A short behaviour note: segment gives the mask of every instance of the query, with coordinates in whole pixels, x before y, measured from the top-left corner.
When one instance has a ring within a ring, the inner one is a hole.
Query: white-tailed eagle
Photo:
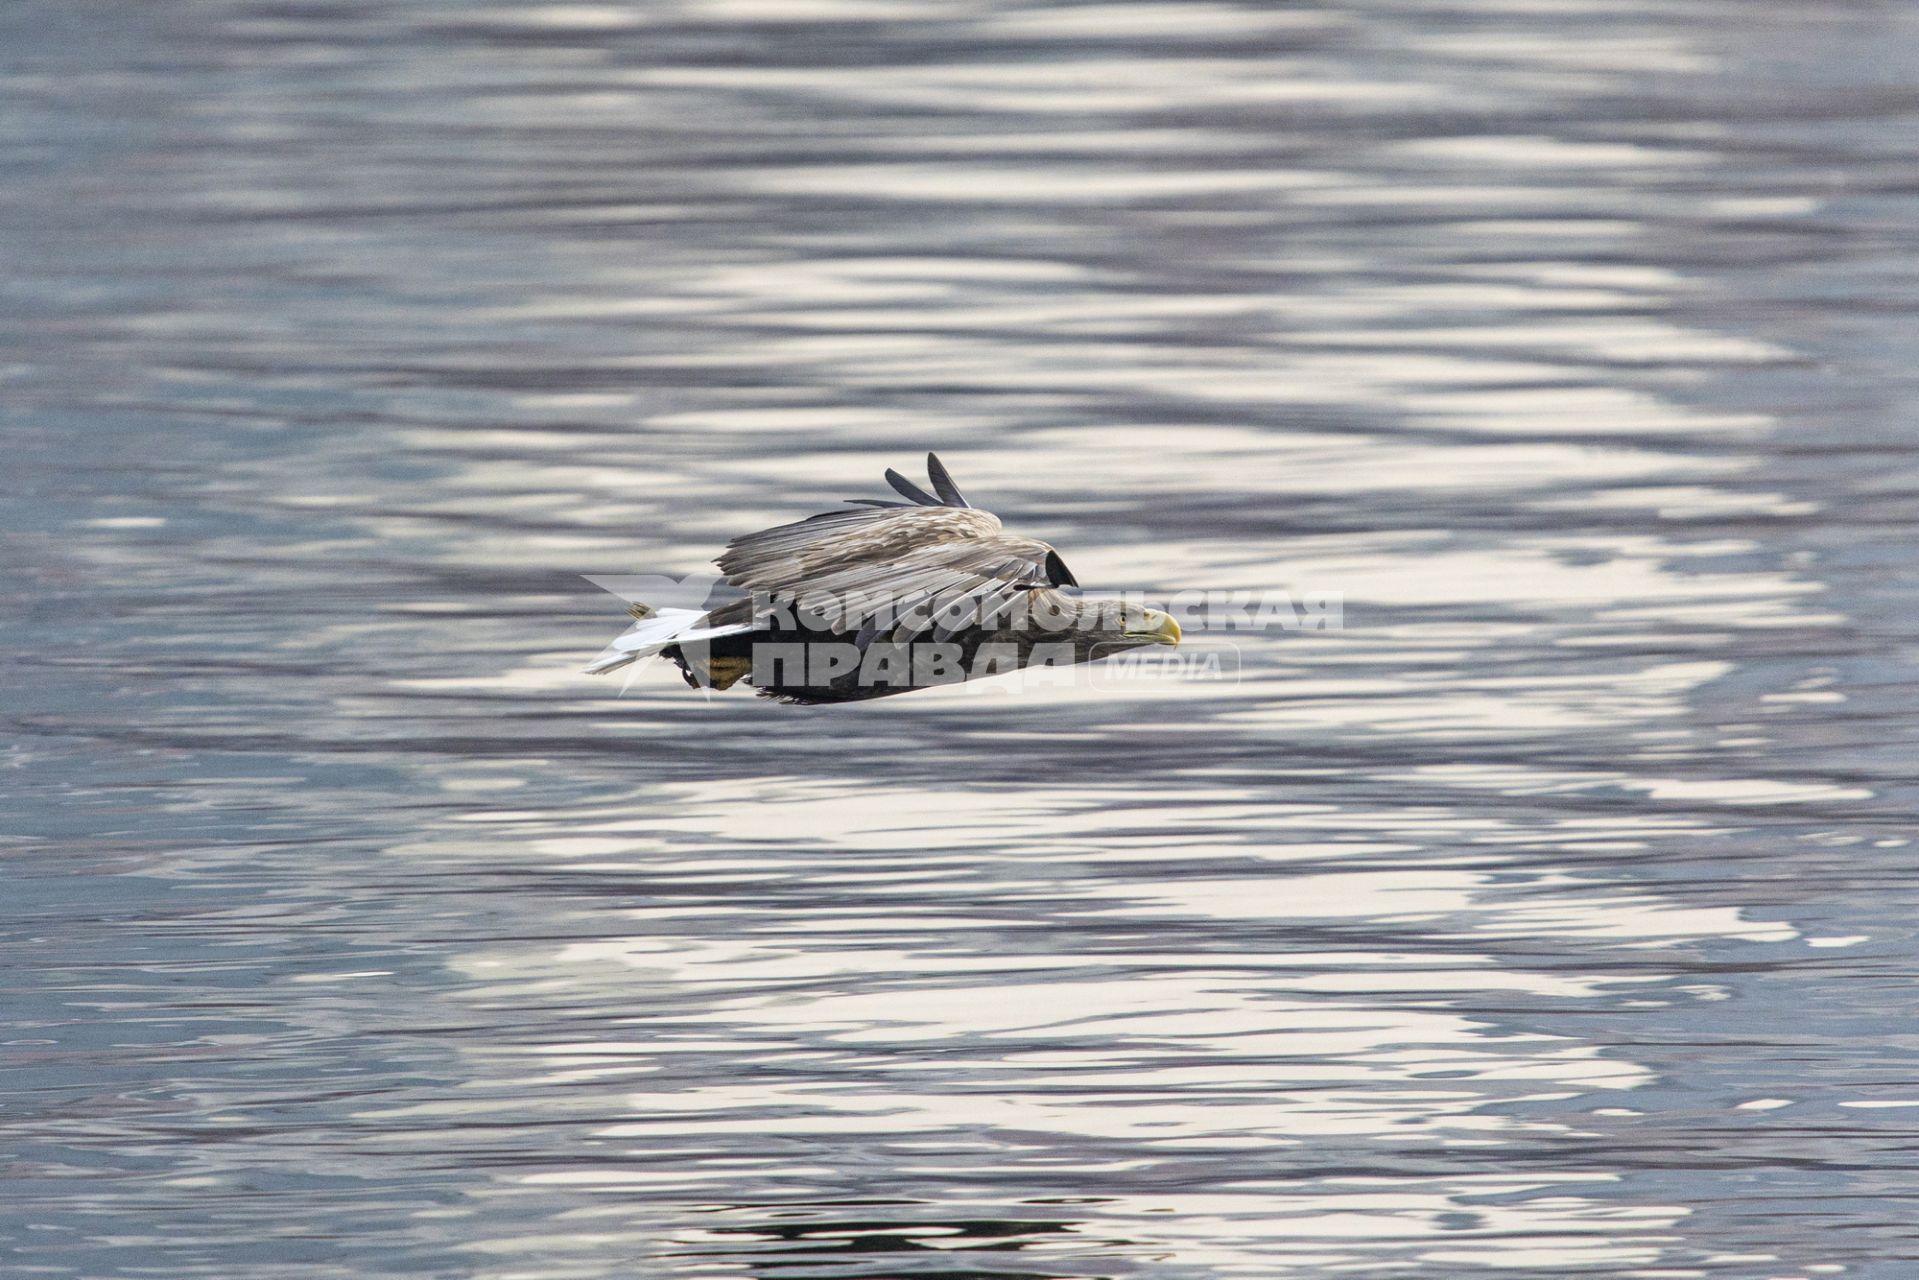
[[[1170,615],[1129,601],[1084,599],[1061,590],[1078,585],[1056,550],[1045,542],[1004,531],[997,516],[969,505],[936,455],[927,455],[932,494],[889,468],[885,478],[908,501],[848,500],[856,505],[733,539],[717,561],[727,583],[749,594],[706,612],[632,605],[634,624],[585,669],[597,675],[655,654],[673,662],[691,685],[722,690],[744,680],[764,695],[791,702],[824,703],[862,700],[1034,666],[1086,662],[1145,645],[1177,645],[1181,630]]]

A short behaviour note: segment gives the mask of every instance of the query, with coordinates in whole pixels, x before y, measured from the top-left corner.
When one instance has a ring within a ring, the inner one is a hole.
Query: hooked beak
[[[1145,642],[1177,646],[1182,638],[1181,628],[1171,615],[1160,611],[1148,609],[1141,625],[1123,632],[1126,638],[1140,640]]]

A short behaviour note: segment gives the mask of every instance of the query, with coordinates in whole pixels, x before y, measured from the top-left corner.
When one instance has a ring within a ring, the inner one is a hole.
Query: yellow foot
[[[709,659],[707,669],[710,686],[721,691],[728,689],[751,672],[752,664],[750,657]]]

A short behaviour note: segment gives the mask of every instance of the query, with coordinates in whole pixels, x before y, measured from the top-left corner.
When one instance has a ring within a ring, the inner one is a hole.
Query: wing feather
[[[765,594],[777,603],[829,601],[838,607],[834,632],[852,632],[863,649],[881,634],[916,635],[931,629],[942,640],[957,635],[1022,591],[1053,585],[1049,562],[1058,563],[1052,548],[1042,541],[1002,532],[998,518],[978,508],[939,506],[869,508],[831,513],[735,539],[717,561],[730,585]],[[903,617],[927,605],[924,617]],[[956,616],[942,621],[941,613],[952,607]]]
[[[944,506],[940,499],[929,493],[896,471],[889,468],[884,473],[886,480],[896,491],[920,505],[927,506]]]
[[[928,452],[927,459],[929,477],[937,494],[945,505],[962,508],[971,506],[964,498],[945,467],[934,453]]]

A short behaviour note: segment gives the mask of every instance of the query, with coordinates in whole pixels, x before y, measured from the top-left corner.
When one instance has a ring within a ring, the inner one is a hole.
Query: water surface
[[[1323,6],[755,0],[482,6],[365,0],[82,6],[20,0],[0,11],[0,405],[6,440],[6,988],[3,1241],[10,1275],[60,1277],[1129,1277],[1910,1277],[1919,1261],[1913,850],[1919,647],[1919,382],[1919,21],[1896,4],[1391,0]],[[1237,634],[1237,682],[1103,685],[814,710],[695,695],[658,669],[628,690],[577,673],[621,618],[579,574],[699,572],[730,535],[864,495],[935,447],[974,500],[1060,547],[1083,581],[1148,588],[1343,592],[1344,631]]]

